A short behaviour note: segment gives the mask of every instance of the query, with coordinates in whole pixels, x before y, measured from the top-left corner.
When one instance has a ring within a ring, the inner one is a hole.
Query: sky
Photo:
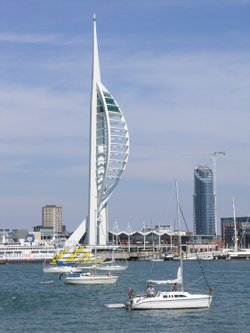
[[[109,229],[113,230],[116,223],[120,231],[139,230],[146,224],[152,227],[158,224],[169,224],[174,226],[176,217],[175,179],[178,180],[180,203],[190,230],[193,230],[193,216],[194,168],[199,164],[206,164],[213,169],[212,152],[225,151],[225,156],[221,154],[216,155],[217,218],[234,216],[232,202],[234,196],[237,216],[250,216],[250,73],[250,0],[98,0],[0,0],[0,220],[0,228],[26,228],[30,230],[42,222],[42,207],[51,204],[63,207],[63,222],[69,231],[73,231],[87,215],[88,197],[88,167],[93,14],[96,13],[100,64],[102,82],[116,99],[127,121],[130,139],[130,153],[127,169],[109,201]]]

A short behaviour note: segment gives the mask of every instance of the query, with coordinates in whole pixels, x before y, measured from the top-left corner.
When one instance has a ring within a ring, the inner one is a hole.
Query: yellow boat
[[[56,253],[51,262],[52,265],[69,265],[67,266],[73,265],[77,265],[94,264],[98,263],[103,262],[103,258],[96,258],[91,249],[81,245],[78,245],[73,247],[64,249],[59,251],[60,252]]]

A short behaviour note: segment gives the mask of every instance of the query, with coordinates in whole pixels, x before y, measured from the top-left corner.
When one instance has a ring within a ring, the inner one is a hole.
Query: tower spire
[[[129,142],[127,125],[121,110],[114,98],[101,81],[96,28],[96,18],[94,14],[93,19],[93,53],[92,76],[92,86],[90,112],[90,126],[89,167],[89,199],[87,223],[87,245],[106,245],[108,238],[108,200],[117,185],[126,166],[128,158]]]
[[[97,40],[96,23],[96,17],[94,13],[93,18],[93,55],[92,70],[93,80],[92,84],[95,84],[96,82],[100,82],[101,78],[100,77],[100,67],[99,63],[98,44]]]
[[[96,28],[96,17],[94,13],[93,20],[93,38],[92,73],[92,90],[91,94],[90,115],[90,131],[89,154],[89,202],[88,206],[87,229],[87,242],[89,245],[93,245],[97,244],[97,203],[96,168],[97,161],[96,154],[96,132],[97,128],[96,124],[97,116],[97,82],[100,82],[100,71],[98,49],[97,37]]]

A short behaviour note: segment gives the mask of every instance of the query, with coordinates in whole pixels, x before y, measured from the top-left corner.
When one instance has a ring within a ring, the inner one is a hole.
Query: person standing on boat
[[[149,297],[153,297],[155,294],[155,289],[152,284],[151,284],[147,286],[147,296]]]
[[[177,283],[173,283],[172,286],[172,291],[177,291]]]
[[[133,298],[134,294],[134,290],[131,288],[129,288],[128,291],[128,295],[129,299]]]

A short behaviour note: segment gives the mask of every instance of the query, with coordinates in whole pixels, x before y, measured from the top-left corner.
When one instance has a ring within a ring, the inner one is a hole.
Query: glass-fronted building
[[[213,186],[213,173],[211,169],[206,165],[198,165],[194,170],[194,185],[193,204],[194,226],[194,235],[215,235],[215,204]]]

